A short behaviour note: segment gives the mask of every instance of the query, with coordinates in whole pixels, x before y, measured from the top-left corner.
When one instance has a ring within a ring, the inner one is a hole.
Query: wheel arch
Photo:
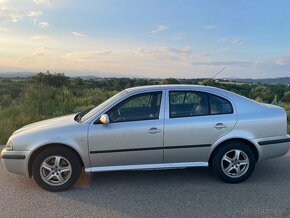
[[[221,142],[217,145],[215,147],[210,154],[208,161],[210,167],[213,158],[215,154],[223,145],[234,142],[241,142],[249,146],[250,149],[252,150],[255,157],[256,162],[258,161],[259,157],[259,152],[257,148],[254,143],[253,143],[249,140],[242,138],[231,138]]]
[[[29,158],[28,165],[28,173],[29,177],[32,177],[32,166],[34,161],[38,154],[49,147],[62,147],[70,150],[74,152],[77,156],[81,164],[81,166],[84,166],[84,163],[82,158],[78,151],[72,147],[66,144],[60,143],[48,143],[50,144],[46,144],[39,147],[35,150],[32,153]]]

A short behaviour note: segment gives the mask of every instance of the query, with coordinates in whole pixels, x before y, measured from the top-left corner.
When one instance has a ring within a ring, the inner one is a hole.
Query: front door
[[[127,165],[150,164],[163,163],[163,119],[164,115],[163,111],[164,105],[164,97],[161,91],[132,95],[107,111],[106,113],[109,117],[110,123],[105,125],[98,122],[90,125],[88,138],[89,140],[89,148],[92,167],[105,166],[118,166]]]

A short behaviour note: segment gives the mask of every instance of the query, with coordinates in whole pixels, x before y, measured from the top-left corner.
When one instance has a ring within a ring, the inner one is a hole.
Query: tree
[[[177,79],[173,78],[165,78],[167,79],[163,79],[161,82],[161,84],[179,84],[179,81]]]
[[[273,99],[272,104],[278,105],[279,103],[279,101],[277,95],[275,95],[274,100]]]
[[[4,83],[11,83],[11,79],[7,78],[1,78],[1,82]]]
[[[84,84],[84,82],[82,78],[78,77],[74,79],[72,83],[72,85],[77,86],[83,86]]]
[[[37,74],[38,75],[32,77],[32,82],[36,84],[47,85],[47,86],[58,87],[67,86],[69,82],[69,78],[64,75],[64,73],[56,73],[52,74],[48,71],[45,73],[41,73],[41,72]]]
[[[2,95],[2,96],[0,100],[0,106],[3,107],[7,107],[11,105],[12,103],[12,98],[10,94],[6,94]]]
[[[284,96],[285,102],[290,103],[290,91],[286,91],[284,94]]]
[[[258,98],[264,102],[268,103],[272,103],[272,102],[274,98],[275,97],[271,91],[271,89],[265,86],[258,86],[254,88],[250,91],[250,98],[256,99]]]

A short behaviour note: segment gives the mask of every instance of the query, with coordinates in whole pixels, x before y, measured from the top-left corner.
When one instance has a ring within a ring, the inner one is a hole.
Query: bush
[[[6,80],[1,79],[0,84],[0,144],[5,143],[10,135],[17,129],[27,124],[41,120],[72,113],[83,111],[89,108],[93,108],[119,91],[129,87],[158,84],[176,84],[180,83],[187,84],[196,84],[202,81],[201,79],[178,79],[170,78],[162,80],[154,79],[137,79],[123,78],[95,79],[85,80],[78,78],[74,79],[66,77],[64,74],[52,74],[48,73],[40,73],[28,80]],[[287,87],[278,85],[274,86],[259,85],[243,83],[244,84],[228,83],[221,83],[217,81],[210,81],[210,85],[226,89],[262,102],[281,104],[287,110],[288,116],[288,129],[290,126],[290,91]]]
[[[79,91],[72,90],[67,87],[54,87],[45,85],[28,84],[24,88],[18,100],[16,101],[12,101],[10,96],[3,94],[0,104],[6,104],[0,111],[0,144],[5,143],[10,135],[17,129],[27,124],[41,120],[72,113],[83,111],[94,107],[113,95],[116,91],[105,91],[98,88]]]

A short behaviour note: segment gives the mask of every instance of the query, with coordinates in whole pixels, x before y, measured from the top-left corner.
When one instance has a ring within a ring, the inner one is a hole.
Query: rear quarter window
[[[229,114],[233,113],[233,108],[231,103],[227,100],[221,97],[215,95],[209,94],[209,98],[210,112],[211,115],[220,114]]]

